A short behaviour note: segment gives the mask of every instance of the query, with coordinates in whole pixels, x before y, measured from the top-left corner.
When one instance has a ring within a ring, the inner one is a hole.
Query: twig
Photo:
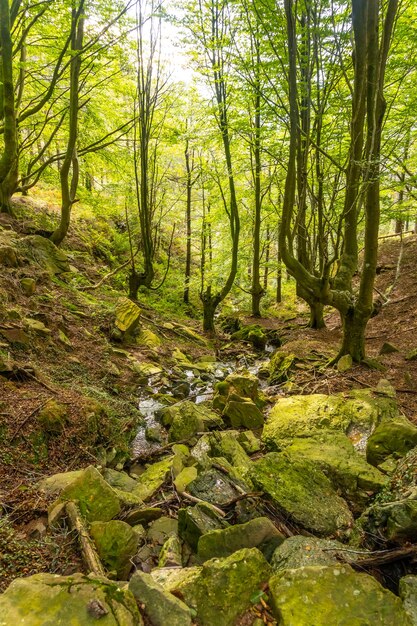
[[[206,504],[208,505],[216,511],[221,517],[225,517],[226,515],[223,510],[216,506],[204,500],[194,496],[184,491],[177,491],[180,496],[189,500],[192,502],[202,504]]]
[[[411,547],[394,549],[389,551],[379,551],[376,553],[372,553],[369,557],[357,560],[345,559],[338,554],[338,559],[348,563],[353,567],[357,569],[369,568],[381,566],[405,559],[415,557],[417,556],[417,546],[415,545],[409,546]]]
[[[23,369],[24,373],[30,378],[36,381],[36,382],[50,391],[54,394],[58,394],[57,390],[55,390],[47,384],[42,381],[37,377],[33,374],[32,374],[28,371]]]
[[[30,419],[33,416],[46,405],[49,400],[49,398],[46,400],[33,410],[30,414],[26,416],[23,420],[17,427],[10,439],[10,442],[14,441],[14,440],[23,427]]]

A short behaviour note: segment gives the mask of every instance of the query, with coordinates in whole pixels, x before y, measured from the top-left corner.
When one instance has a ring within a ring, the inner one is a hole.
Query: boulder
[[[331,565],[338,562],[337,557],[338,550],[344,549],[344,545],[338,541],[313,537],[306,537],[301,535],[298,535],[287,538],[274,552],[270,564],[274,571],[276,572],[288,569],[295,569],[306,566]]]
[[[0,245],[0,266],[12,268],[16,268],[20,265],[20,261],[18,251],[13,246],[9,245]]]
[[[220,506],[229,502],[241,494],[241,489],[236,488],[236,483],[240,482],[239,486],[245,488],[246,486],[242,481],[235,481],[228,475],[215,468],[212,468],[203,472],[193,481],[188,486],[188,492],[192,495],[206,502]]]
[[[32,278],[28,277],[26,278],[22,278],[20,281],[20,285],[23,293],[28,297],[33,295],[36,291],[36,281]]]
[[[133,492],[137,485],[137,481],[129,476],[126,472],[118,471],[107,467],[102,470],[103,477],[110,486],[117,489],[128,492]]]
[[[243,432],[239,432],[237,435],[237,440],[248,455],[253,454],[261,450],[261,445],[259,440],[254,433],[250,430]]]
[[[193,507],[181,508],[178,512],[178,532],[180,537],[195,551],[197,551],[198,543],[201,536],[210,531],[223,528],[229,524],[208,504],[199,503]]]
[[[239,550],[227,558],[221,559],[211,559],[204,564],[200,571],[194,572],[194,576],[178,581],[174,588],[171,579],[171,591],[183,598],[185,603],[197,612],[197,621],[206,626],[235,626],[238,617],[245,613],[251,606],[253,596],[259,593],[263,585],[267,582],[271,572],[270,567],[260,551],[255,548]]]
[[[191,626],[192,622],[191,611],[183,602],[170,593],[164,590],[162,586],[156,582],[150,574],[137,571],[132,577],[129,583],[129,590],[134,596],[137,601],[143,608],[145,615],[149,619],[153,626],[186,626]]]
[[[65,488],[83,475],[84,470],[75,470],[68,472],[58,473],[45,478],[40,481],[37,486],[40,491],[43,491],[49,495],[54,495],[58,494]]]
[[[147,347],[153,350],[157,350],[161,346],[162,342],[158,335],[148,329],[141,329],[138,336],[136,340],[138,345]]]
[[[242,427],[252,429],[257,429],[262,427],[264,423],[263,414],[252,400],[248,398],[240,398],[237,401],[233,399],[228,400],[222,414],[230,423],[233,428],[237,428]]]
[[[326,536],[345,531],[352,525],[353,519],[345,501],[338,496],[327,476],[311,461],[289,453],[270,453],[253,463],[251,477],[255,485],[260,489],[271,499],[273,504],[296,524],[320,536]]]
[[[325,431],[311,438],[296,438],[286,450],[290,453],[311,461],[329,477],[334,487],[347,499],[358,504],[362,504],[373,494],[379,491],[387,483],[387,478],[379,471],[367,463],[361,454],[357,452],[349,438],[341,432],[329,431]]]
[[[52,275],[59,275],[70,271],[70,265],[66,254],[54,244],[51,240],[38,235],[31,235],[18,240],[17,244],[20,254],[27,258]]]
[[[137,479],[137,484],[133,493],[145,502],[151,498],[162,486],[169,475],[172,463],[172,457],[167,458],[162,460],[149,466]]]
[[[309,624],[316,626],[360,626],[364,625],[381,626],[411,626],[411,622],[403,607],[400,599],[383,587],[371,575],[355,572],[347,565],[333,565],[331,566],[312,566],[282,571],[271,578],[269,584],[271,604],[280,626],[303,626]]]
[[[120,513],[121,508],[119,500],[115,492],[106,482],[98,471],[93,466],[89,466],[79,477],[64,488],[60,495],[60,501],[68,501],[72,500],[77,501],[80,511],[87,521],[109,521]]]
[[[276,540],[277,544],[284,541],[284,537],[267,517],[260,517],[243,524],[238,524],[222,529],[210,531],[202,535],[199,539],[197,553],[200,559],[205,561],[214,557],[225,557],[243,548],[250,548],[259,547],[264,543],[272,539]]]
[[[250,325],[244,326],[238,330],[231,335],[231,339],[234,341],[247,341],[252,344],[255,349],[260,350],[264,350],[267,342],[267,336],[263,328],[259,325]]]
[[[115,328],[122,333],[123,338],[130,338],[139,325],[141,312],[139,307],[127,297],[122,297],[118,299],[115,310]]]
[[[410,619],[413,626],[417,626],[417,576],[413,575],[409,575],[400,579],[399,586],[399,594],[403,602],[404,608]]]
[[[178,532],[178,521],[174,518],[166,516],[162,516],[154,521],[150,523],[147,535],[148,540],[154,544],[158,545],[163,546],[167,539],[170,537],[176,536]]]
[[[66,406],[50,398],[37,414],[37,421],[43,431],[48,434],[56,435],[61,433],[68,419],[68,411]]]
[[[187,441],[201,431],[205,430],[204,423],[201,412],[195,404],[189,401],[179,402],[180,406],[176,405],[167,408],[171,415],[172,419],[171,425],[169,431],[168,439],[170,442],[179,441]]]
[[[322,394],[300,395],[282,398],[274,405],[269,414],[263,431],[262,440],[270,450],[280,450],[288,445],[289,441],[297,437],[309,437],[322,430],[340,431],[346,434],[356,446],[364,448],[366,440],[378,424],[384,420],[396,417],[398,413],[398,408],[394,399],[383,396],[373,397],[372,392],[354,391],[347,395],[326,395]]]
[[[132,528],[125,522],[118,520],[114,520],[107,522],[93,522],[90,527],[90,533],[96,545],[98,553],[106,569],[115,575],[118,580],[126,580],[132,567],[131,559],[135,555],[138,545],[138,536]]]
[[[67,577],[48,574],[38,574],[25,578],[15,579],[4,594],[0,595],[0,623],[6,626],[18,625],[38,626],[66,624],[73,626],[95,626],[98,622],[102,626],[142,626],[143,622],[134,597],[131,592],[104,578],[76,574]]]
[[[158,567],[182,567],[182,549],[181,544],[177,535],[176,534],[168,537],[163,545],[159,555],[158,563]]]
[[[410,450],[417,445],[417,427],[403,417],[399,417],[389,421],[385,421],[376,428],[369,438],[367,443],[366,452],[367,461],[372,465],[377,466],[384,462],[388,457],[392,456],[397,459],[403,457]]]
[[[269,369],[269,376],[268,381],[270,385],[278,384],[289,380],[289,372],[293,369],[296,358],[295,354],[281,350],[279,350],[274,352],[271,358],[268,369]]]

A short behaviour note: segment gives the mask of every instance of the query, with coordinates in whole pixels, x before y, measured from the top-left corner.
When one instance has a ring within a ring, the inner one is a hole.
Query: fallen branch
[[[65,508],[70,524],[71,528],[77,532],[83,557],[88,570],[95,575],[104,576],[106,575],[105,570],[98,555],[94,544],[89,535],[88,531],[77,507],[74,502],[67,502]]]
[[[371,553],[369,557],[361,558],[356,560],[345,558],[341,554],[337,554],[337,558],[342,561],[347,563],[356,569],[360,569],[378,567],[402,560],[417,557],[417,545],[413,545],[405,548],[399,548],[391,550],[378,551]],[[335,549],[337,553],[342,552],[338,549]],[[356,552],[352,551],[346,550],[346,552]]]
[[[204,500],[194,496],[184,491],[178,491],[178,494],[182,497],[191,501],[192,502],[200,504],[205,504],[209,506],[218,513],[221,517],[225,517],[226,515],[223,510],[216,506]]]

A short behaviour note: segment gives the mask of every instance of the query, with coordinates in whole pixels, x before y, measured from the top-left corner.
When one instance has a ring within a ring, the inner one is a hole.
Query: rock
[[[23,321],[27,330],[43,337],[50,336],[52,331],[42,322],[40,320],[28,318],[25,318]]]
[[[154,544],[163,545],[169,537],[176,536],[178,532],[178,521],[172,517],[163,516],[150,523],[147,535],[148,540]]]
[[[417,626],[417,576],[413,575],[409,575],[400,579],[399,586],[399,594],[403,602],[404,609],[409,617],[413,626]]]
[[[17,244],[20,253],[27,258],[32,261],[52,275],[59,275],[70,271],[70,267],[68,259],[65,253],[60,249],[50,240],[39,235],[31,235],[18,240]]]
[[[11,268],[17,268],[20,264],[19,256],[17,250],[13,247],[9,245],[0,245],[0,265]]]
[[[166,411],[170,413],[170,418],[173,417],[169,431],[168,439],[170,442],[177,441],[187,441],[198,433],[204,430],[204,424],[201,413],[195,404],[189,401],[185,401],[180,403],[167,408]]]
[[[206,626],[235,626],[238,617],[244,613],[251,605],[251,598],[260,592],[262,586],[267,582],[271,572],[270,567],[260,551],[255,548],[239,550],[227,558],[221,559],[212,559],[206,562],[199,571],[194,571],[191,576],[184,577],[173,584],[173,579],[170,580],[170,590],[184,599],[185,603],[197,612],[197,621]]]
[[[66,406],[53,399],[47,400],[47,402],[39,412],[36,419],[42,430],[48,434],[57,435],[61,433],[68,419],[68,411]]]
[[[340,373],[343,373],[347,371],[352,368],[353,364],[353,360],[351,356],[352,355],[346,354],[339,359],[337,363],[337,368]]]
[[[213,468],[203,472],[193,481],[188,486],[188,492],[192,495],[212,504],[220,506],[229,502],[238,496],[240,493],[231,477],[219,470]],[[244,486],[244,482],[240,486]]]
[[[387,485],[383,490],[378,498],[362,515],[357,522],[357,533],[365,532],[369,535],[368,539],[372,537],[383,537],[391,542],[414,542],[417,532],[417,475],[415,471],[417,464],[417,446],[411,450],[400,460]]]
[[[130,338],[139,325],[141,312],[140,308],[127,297],[122,297],[118,299],[115,310],[115,326],[122,334],[124,338]]]
[[[71,348],[73,344],[66,334],[60,329],[58,329],[58,340],[64,345]],[[111,366],[114,372],[114,368],[118,371],[115,365],[111,363]]]
[[[161,346],[162,342],[158,335],[151,331],[147,329],[141,329],[140,333],[136,339],[138,345],[147,347],[153,350],[157,350]]]
[[[131,558],[135,555],[138,545],[138,537],[134,530],[125,522],[118,520],[113,520],[106,522],[93,522],[90,527],[90,533],[96,545],[98,553],[105,567],[108,571],[116,574],[117,580],[126,580],[132,567]]]
[[[5,328],[0,330],[0,335],[2,336],[10,343],[17,346],[21,346],[23,348],[27,347],[30,343],[30,338],[28,334],[24,330],[20,328]]]
[[[162,368],[153,364],[145,362],[132,361],[130,367],[132,370],[134,372],[145,379],[147,379],[152,376],[156,376],[163,373]]]
[[[261,450],[261,445],[259,440],[253,432],[250,430],[243,432],[239,432],[237,435],[237,440],[248,455],[253,454]]]
[[[110,486],[117,489],[128,492],[133,492],[137,485],[137,481],[129,476],[126,472],[120,472],[110,468],[105,467],[102,472],[103,477]]]
[[[85,470],[76,470],[68,472],[58,473],[43,479],[39,482],[37,486],[39,490],[43,491],[50,495],[58,494],[66,487],[82,476]]]
[[[94,626],[98,623],[108,626],[142,626],[143,622],[138,610],[135,599],[131,592],[103,578],[89,577],[79,574],[66,577],[49,574],[38,574],[25,578],[15,579],[4,594],[0,595],[0,624],[7,626],[18,625],[38,626],[66,624],[73,626]]]
[[[140,508],[135,508],[131,510],[124,514],[124,519],[129,525],[134,526],[141,524],[148,524],[152,521],[159,518],[163,515],[163,510],[157,507],[151,508],[145,508],[144,509],[142,505]]]
[[[384,342],[379,352],[379,355],[384,355],[399,352],[399,349],[394,345],[388,342]]]
[[[321,536],[326,536],[345,531],[353,524],[353,518],[344,500],[338,496],[332,486],[330,481],[320,469],[309,460],[285,452],[283,453],[270,453],[253,463],[251,475],[253,481],[272,501],[275,506],[291,519],[294,523]]]
[[[200,503],[192,507],[183,508],[178,510],[178,532],[180,537],[195,551],[197,551],[198,542],[200,537],[204,534],[210,531],[223,528],[228,525],[221,516],[208,504]]]
[[[161,427],[157,425],[158,426],[150,426],[145,429],[145,436],[147,441],[151,442],[162,443],[164,439],[164,432]]]
[[[243,401],[228,400],[223,411],[224,418],[227,418],[233,428],[246,427],[244,428],[256,429],[262,427],[264,422],[263,414],[252,400],[242,398]]]
[[[161,487],[164,483],[168,476],[172,465],[172,457],[167,458],[162,460],[149,466],[137,479],[137,484],[133,493],[145,502],[151,498]]]
[[[321,539],[314,537],[305,537],[301,535],[297,535],[288,538],[275,550],[271,560],[271,566],[275,572],[290,569],[295,569],[306,566],[329,565],[338,564],[337,556],[338,550],[344,549],[344,544],[333,540]]]
[[[6,376],[6,377],[13,372],[13,362],[0,353],[0,376]]]
[[[411,449],[417,445],[417,427],[403,417],[399,417],[391,421],[386,421],[379,425],[372,434],[367,442],[366,453],[367,461],[374,466],[378,466],[392,455],[396,458],[403,457]]]
[[[185,491],[189,483],[196,479],[198,475],[198,470],[194,465],[189,467],[184,467],[181,471],[177,476],[174,481],[175,487],[178,492],[181,493]]]
[[[260,325],[247,325],[249,326],[244,326],[240,329],[234,332],[231,336],[231,341],[247,341],[251,343],[255,349],[260,350],[264,350],[267,342],[267,337],[263,329]]]
[[[194,567],[180,568],[159,568],[152,570],[151,575],[154,580],[163,587],[165,591],[172,593],[180,586],[183,585],[188,584],[197,579],[201,572],[202,567],[192,566]]]
[[[77,501],[80,511],[87,521],[108,521],[120,513],[121,508],[119,500],[113,489],[106,482],[98,471],[93,466],[89,466],[77,479],[64,488],[60,495],[60,501],[67,501],[72,500]]]
[[[22,278],[20,281],[20,285],[23,293],[28,297],[33,295],[36,291],[36,281],[32,278],[27,277],[29,278]]]
[[[378,394],[389,397],[390,398],[396,398],[396,393],[395,389],[391,383],[386,379],[380,379],[377,384],[375,391]]]
[[[287,570],[274,575],[269,582],[271,604],[280,626],[303,626],[309,624],[316,626],[374,625],[383,626],[411,626],[411,622],[402,606],[400,599],[383,587],[371,575],[354,572],[349,566],[334,565],[330,566],[313,566]]]
[[[210,531],[202,535],[199,539],[197,553],[200,559],[204,561],[216,557],[225,557],[243,548],[250,548],[257,547],[271,539],[277,539],[279,543],[284,541],[284,536],[279,532],[271,521],[265,517],[260,517],[243,524],[238,524],[222,529]]]
[[[366,462],[362,455],[357,452],[349,438],[341,432],[324,431],[319,435],[308,438],[296,438],[286,450],[289,453],[311,461],[325,473],[331,481],[335,489],[339,492],[348,500],[360,504],[377,492],[386,484],[387,478],[379,471]]]
[[[391,419],[398,414],[398,407],[393,399],[385,397],[373,397],[371,393],[361,392],[351,392],[346,398],[343,394],[337,395],[330,395],[318,394],[294,396],[279,399],[270,412],[262,434],[262,440],[270,450],[279,450],[286,446],[294,437],[309,437],[322,430],[333,430],[345,433],[358,447],[364,447],[364,443],[377,424],[385,419]]]
[[[143,610],[145,614],[154,626],[191,626],[192,620],[190,609],[180,600],[168,592],[164,590],[162,586],[157,583],[150,574],[137,571],[132,577],[129,583],[129,590],[134,596],[139,604],[143,606]]]
[[[405,357],[406,360],[417,360],[417,348],[413,349],[414,350],[409,351]]]
[[[245,478],[251,466],[251,461],[241,445],[238,441],[239,433],[236,431],[226,431],[222,432],[214,432],[206,436],[208,444],[210,447],[208,453],[210,457],[224,457],[235,468],[236,468],[240,477]]]
[[[288,353],[285,351],[278,350],[273,353],[269,365],[269,384],[273,385],[289,380],[289,373],[293,367],[296,357],[293,353]]]
[[[181,545],[179,539],[177,535],[172,535],[168,537],[162,547],[160,554],[159,553],[158,567],[182,567],[182,552]]]

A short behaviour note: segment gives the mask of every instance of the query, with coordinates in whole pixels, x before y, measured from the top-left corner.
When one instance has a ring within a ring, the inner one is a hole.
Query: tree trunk
[[[16,189],[18,178],[18,159],[17,132],[13,75],[13,46],[11,36],[11,20],[8,0],[0,0],[0,46],[1,52],[0,61],[2,89],[1,91],[2,101],[1,105],[4,129],[4,147],[0,159],[0,212],[12,215],[11,198]]]
[[[203,331],[214,335],[215,329],[214,318],[217,307],[220,302],[219,295],[217,294],[213,296],[211,292],[211,288],[209,286],[204,293],[200,296],[203,304]]]
[[[323,304],[318,301],[311,301],[307,303],[309,304],[310,312],[309,327],[313,329],[321,329],[326,327],[324,319],[324,308]]]
[[[353,307],[342,317],[343,325],[343,339],[341,348],[339,353],[338,358],[346,354],[350,355],[355,362],[360,363],[365,357],[365,332],[368,318],[361,315]]]
[[[185,304],[189,304],[189,294],[191,271],[191,223],[192,179],[192,170],[190,162],[189,143],[188,139],[186,140],[185,155],[186,171],[187,175],[186,182],[187,195],[186,200],[186,257],[185,278],[183,300]]]
[[[259,79],[258,75],[260,62],[259,41],[255,39],[256,53],[256,68],[255,97],[254,134],[253,156],[254,158],[254,182],[255,202],[253,244],[252,275],[252,286],[251,290],[252,298],[252,317],[261,317],[260,304],[264,291],[260,283],[260,240],[262,200],[261,195],[261,99]]]

